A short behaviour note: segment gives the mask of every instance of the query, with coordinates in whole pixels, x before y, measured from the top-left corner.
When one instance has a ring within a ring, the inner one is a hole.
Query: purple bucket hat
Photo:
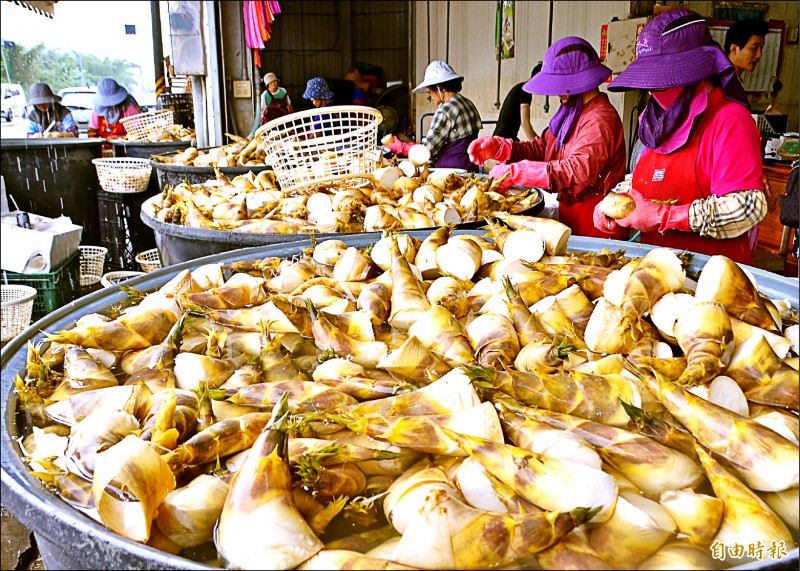
[[[661,13],[643,28],[637,40],[637,58],[609,84],[608,90],[613,92],[634,89],[661,89],[689,85],[714,76],[722,74],[733,66],[718,44],[712,38],[705,19],[697,13],[684,9],[674,9]]]
[[[526,92],[540,95],[559,96],[579,94],[592,90],[602,84],[612,73],[610,69],[601,63],[597,52],[586,40],[573,36],[560,39],[549,47],[545,54],[541,71],[524,84],[523,88]]]

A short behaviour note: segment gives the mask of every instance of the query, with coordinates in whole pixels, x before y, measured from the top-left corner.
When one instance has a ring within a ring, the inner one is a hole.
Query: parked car
[[[21,84],[1,83],[2,97],[2,119],[10,122],[15,117],[20,117],[24,114],[24,109],[27,104],[27,100]]]
[[[61,104],[70,109],[81,134],[87,133],[89,123],[94,107],[93,99],[97,91],[95,87],[73,87],[59,90],[58,94],[62,97]]]

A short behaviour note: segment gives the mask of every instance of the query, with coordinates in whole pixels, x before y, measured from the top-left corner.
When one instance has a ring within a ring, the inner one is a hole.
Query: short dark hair
[[[444,91],[447,91],[457,93],[461,91],[462,87],[463,79],[457,78],[443,82],[437,85]],[[430,87],[435,87],[434,85]]]
[[[540,60],[534,67],[531,72],[531,78],[538,74],[542,69],[542,63]]]
[[[767,21],[750,19],[748,20],[741,20],[734,23],[728,30],[725,37],[724,50],[726,55],[730,53],[731,45],[735,44],[741,48],[744,47],[752,36],[757,36],[766,37],[769,31],[769,25]]]

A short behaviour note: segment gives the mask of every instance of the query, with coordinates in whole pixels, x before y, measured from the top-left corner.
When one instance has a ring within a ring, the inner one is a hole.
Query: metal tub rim
[[[61,553],[67,556],[75,552],[94,555],[94,559],[86,560],[100,568],[157,569],[217,569],[207,565],[146,546],[125,538],[86,516],[46,490],[39,480],[30,475],[17,450],[14,416],[16,402],[13,393],[13,377],[25,367],[27,341],[37,342],[44,338],[42,331],[54,331],[71,326],[80,315],[106,308],[127,297],[117,286],[100,290],[72,302],[34,323],[22,334],[8,343],[0,352],[2,368],[2,390],[0,394],[0,440],[2,497],[4,505],[23,525],[61,547]],[[129,280],[126,285],[144,290],[159,288],[182,270],[195,268],[208,263],[218,263],[270,256],[290,256],[312,245],[310,240],[300,240],[295,242],[252,247],[216,254],[170,266]],[[770,273],[754,267],[748,267],[759,282],[759,290],[771,297],[791,299],[797,311],[797,280]],[[635,243],[576,236],[569,239],[570,251],[594,252],[603,247],[613,250],[624,249],[630,255],[641,257],[654,247]],[[797,569],[798,548],[794,548],[782,560],[755,562],[728,568],[750,570]],[[364,247],[378,240],[381,233],[364,233],[341,237],[348,245]],[[698,272],[707,261],[708,256],[694,253],[689,270]],[[420,239],[426,237],[430,232],[410,230],[405,232]],[[456,230],[456,234],[482,235],[480,230]]]

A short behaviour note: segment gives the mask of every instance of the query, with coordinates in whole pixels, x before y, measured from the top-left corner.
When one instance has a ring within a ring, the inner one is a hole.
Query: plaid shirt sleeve
[[[460,94],[456,94],[447,102],[441,105],[435,114],[428,132],[422,142],[429,149],[432,157],[436,157],[448,143],[462,139],[480,131],[482,124],[479,113],[472,102]]]
[[[733,238],[745,233],[760,222],[767,215],[767,203],[764,191],[755,189],[733,192],[720,196],[712,195],[703,199],[696,200],[691,204],[689,212],[689,223],[691,230],[702,236],[718,239]]]

